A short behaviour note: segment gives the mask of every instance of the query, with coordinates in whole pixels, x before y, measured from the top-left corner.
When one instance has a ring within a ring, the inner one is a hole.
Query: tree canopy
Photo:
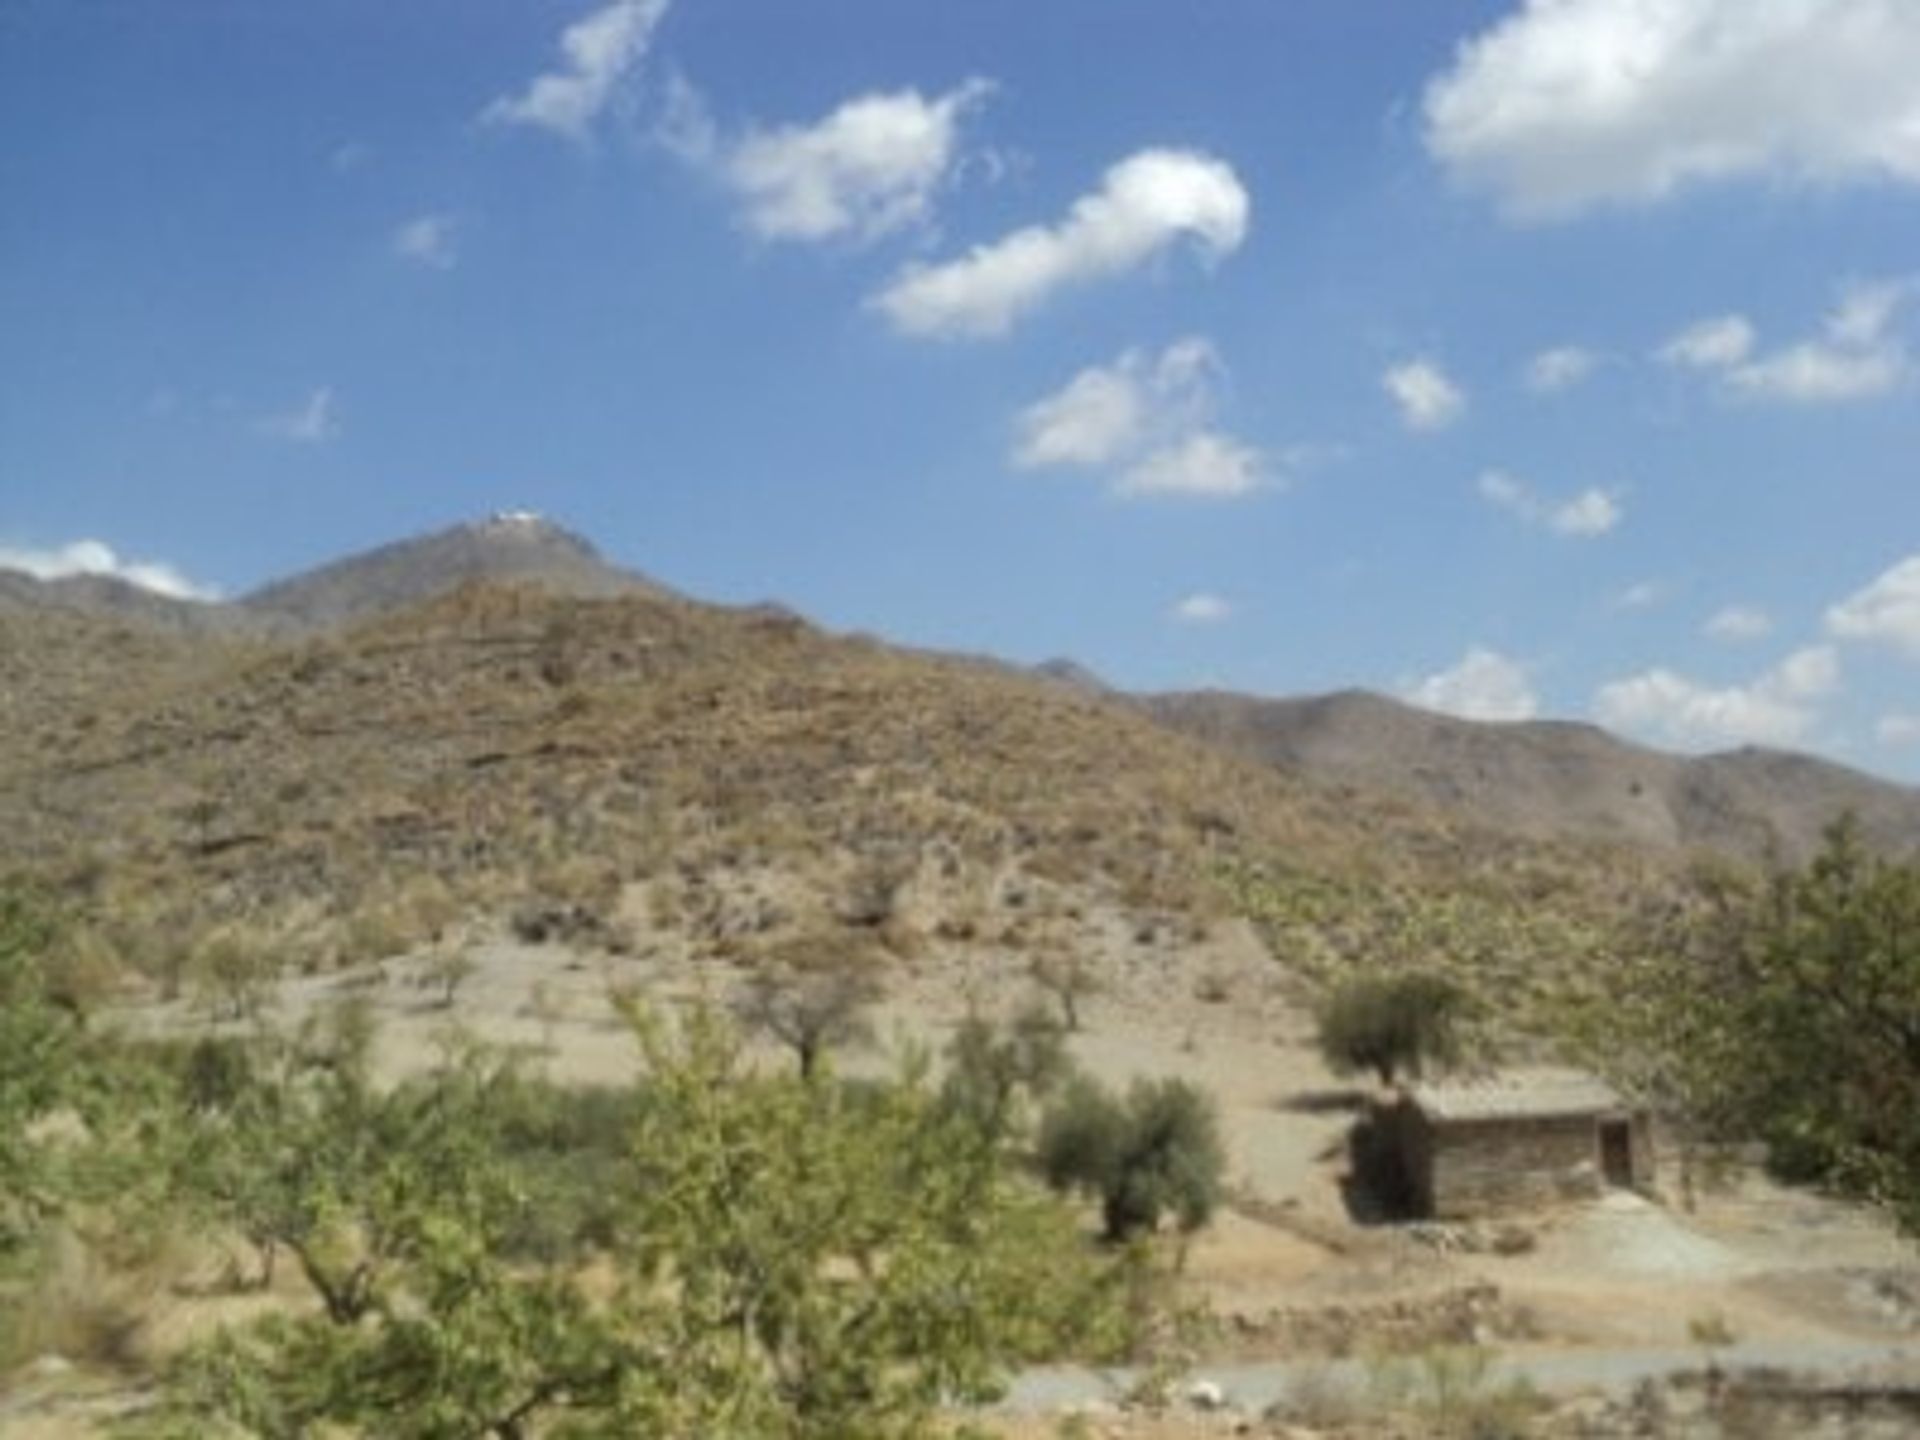
[[[1907,1230],[1920,1234],[1920,862],[1870,854],[1851,819],[1829,828],[1823,849],[1807,865],[1760,878],[1725,871],[1703,875],[1690,905],[1659,917],[1624,964],[1597,1030],[1596,1058],[1618,1078],[1706,1136],[1764,1141],[1775,1169],[1887,1206]]]
[[[1418,1076],[1429,1066],[1453,1064],[1459,1057],[1462,1021],[1467,1009],[1467,996],[1454,982],[1442,976],[1415,971],[1358,977],[1332,991],[1317,1015],[1321,1055],[1337,1075],[1373,1071],[1383,1085],[1391,1085],[1402,1072]]]

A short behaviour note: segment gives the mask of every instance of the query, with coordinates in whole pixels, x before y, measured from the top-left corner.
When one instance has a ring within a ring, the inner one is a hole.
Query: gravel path
[[[1563,1396],[1594,1391],[1624,1399],[1641,1383],[1704,1368],[1707,1352],[1697,1347],[1651,1347],[1548,1351],[1502,1350],[1484,1377],[1490,1388],[1521,1379],[1544,1393]],[[1204,1382],[1217,1386],[1229,1406],[1257,1412],[1284,1400],[1297,1389],[1325,1393],[1328,1388],[1364,1395],[1371,1377],[1367,1364],[1356,1360],[1306,1360],[1196,1368],[1176,1389]],[[1920,1367],[1920,1344],[1830,1343],[1816,1345],[1749,1342],[1718,1348],[1713,1358],[1722,1370],[1772,1369],[1837,1378],[1883,1369]],[[1127,1394],[1139,1377],[1138,1371],[1060,1367],[1029,1370],[1016,1379],[1001,1409],[1024,1414],[1051,1412],[1093,1402],[1111,1402]]]

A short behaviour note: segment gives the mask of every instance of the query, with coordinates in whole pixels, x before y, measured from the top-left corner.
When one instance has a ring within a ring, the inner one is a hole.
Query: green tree
[[[960,1024],[947,1048],[948,1071],[941,1089],[942,1103],[992,1141],[1008,1140],[1024,1131],[1028,1106],[1045,1100],[1073,1073],[1073,1063],[1067,1051],[1064,1027],[1041,1007],[1022,1010],[1009,1024],[1000,1025],[979,1015],[970,1015]]]
[[[991,1395],[1006,1367],[1096,1338],[1115,1338],[1118,1283],[1077,1241],[1071,1216],[935,1100],[919,1066],[890,1084],[855,1087],[746,1067],[736,1034],[715,1017],[698,1013],[677,1030],[632,1011],[648,1074],[631,1108],[605,1248],[542,1264],[510,1253],[528,1198],[499,1144],[494,1114],[526,1105],[498,1061],[477,1052],[385,1095],[307,1075],[282,1115],[281,1165],[290,1139],[326,1158],[302,1178],[318,1190],[288,1242],[323,1304],[305,1313],[276,1315],[193,1348],[172,1373],[166,1407],[143,1423],[151,1432],[186,1435],[225,1425],[253,1435],[296,1437],[330,1426],[409,1439],[727,1435],[747,1440],[884,1440],[929,1434],[937,1406]],[[582,1283],[590,1265],[617,1276],[615,1288]],[[265,1190],[295,1204],[283,1176]]]
[[[1123,1102],[1090,1078],[1073,1079],[1043,1117],[1037,1147],[1042,1173],[1055,1188],[1084,1190],[1100,1199],[1106,1237],[1116,1242],[1157,1228],[1163,1216],[1171,1213],[1184,1233],[1208,1223],[1220,1199],[1225,1166],[1216,1108],[1207,1094],[1183,1080],[1135,1081]]]
[[[1894,860],[1868,852],[1851,818],[1829,827],[1823,848],[1807,865],[1760,879],[1725,870],[1700,875],[1690,903],[1657,919],[1623,960],[1602,1021],[1590,1035],[1597,1063],[1696,1133],[1766,1142],[1773,1165],[1792,1178],[1815,1179],[1888,1207],[1907,1230],[1920,1234],[1920,860]]]
[[[1462,1046],[1462,1024],[1468,1009],[1468,995],[1448,978],[1420,971],[1358,977],[1336,988],[1320,1008],[1318,1018],[1319,1048],[1330,1069],[1341,1076],[1370,1069],[1384,1085],[1391,1085],[1402,1072],[1418,1077],[1429,1067],[1457,1064]]]

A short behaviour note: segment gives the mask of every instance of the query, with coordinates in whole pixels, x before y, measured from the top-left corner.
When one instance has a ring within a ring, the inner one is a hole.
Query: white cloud
[[[219,597],[216,589],[193,582],[172,566],[160,562],[131,560],[118,555],[111,546],[97,539],[83,539],[50,550],[0,544],[0,570],[18,570],[45,581],[83,574],[113,577],[172,598],[210,601]]]
[[[1751,355],[1757,340],[1755,329],[1745,316],[1735,313],[1701,320],[1689,326],[1671,338],[1655,354],[1666,364],[1693,369],[1718,370],[1740,365]]]
[[[1881,744],[1890,748],[1920,745],[1920,714],[1908,713],[1890,713],[1880,717],[1875,724],[1875,736]]]
[[[1266,483],[1267,476],[1261,452],[1226,435],[1202,429],[1143,457],[1120,476],[1115,490],[1125,496],[1160,495],[1228,499],[1249,495]]]
[[[1458,419],[1466,407],[1466,396],[1435,362],[1422,358],[1391,367],[1383,373],[1380,383],[1399,408],[1403,423],[1413,430],[1436,430],[1446,428]]]
[[[391,244],[395,256],[435,269],[451,269],[458,259],[454,237],[457,222],[453,216],[442,214],[428,214],[419,216],[400,225],[393,233]]]
[[[1703,625],[1703,633],[1710,638],[1731,642],[1753,641],[1767,637],[1773,631],[1773,621],[1765,612],[1753,606],[1735,604],[1723,607],[1712,615]]]
[[[1221,623],[1230,618],[1234,612],[1234,608],[1228,600],[1216,594],[1205,592],[1198,592],[1184,597],[1174,605],[1171,612],[1172,618],[1181,623],[1196,625]]]
[[[1452,68],[1429,83],[1424,104],[1427,149],[1459,183],[1491,193],[1505,214],[1521,220],[1561,219],[1604,204],[1656,202],[1690,185],[1748,177],[1828,184],[1864,180],[1920,181],[1920,9],[1906,0],[1527,0],[1523,7],[1459,47]]]
[[[1668,586],[1656,580],[1642,580],[1629,585],[1614,596],[1612,602],[1613,608],[1623,610],[1638,610],[1649,609],[1661,603],[1666,598]]]
[[[1150,440],[1197,424],[1211,408],[1213,387],[1223,368],[1211,343],[1196,336],[1170,344],[1156,359],[1135,348],[1124,353],[1111,365],[1086,368],[1059,392],[1032,405],[1019,417],[1014,463],[1021,468],[1067,465],[1095,466],[1110,463]]]
[[[1072,468],[1112,470],[1111,487],[1117,495],[1239,498],[1270,482],[1270,466],[1264,454],[1211,426],[1225,369],[1210,342],[1191,336],[1170,345],[1156,357],[1137,349],[1126,351],[1111,364],[1084,369],[1059,391],[1029,406],[1018,418],[1010,462],[1019,469]]]
[[[331,386],[320,386],[313,390],[303,404],[294,410],[266,417],[256,424],[261,433],[299,444],[320,444],[335,438],[340,432],[340,423],[336,411],[334,392]]]
[[[532,125],[578,141],[586,139],[598,118],[618,94],[620,83],[645,57],[653,32],[669,8],[669,0],[613,0],[565,28],[559,42],[564,64],[535,78],[520,95],[496,98],[481,114],[487,122]]]
[[[1483,499],[1530,524],[1543,526],[1558,535],[1581,538],[1594,538],[1613,531],[1624,516],[1616,495],[1593,486],[1563,501],[1551,502],[1540,497],[1523,481],[1501,470],[1488,470],[1479,477],[1476,487]]]
[[[991,90],[989,83],[975,78],[932,100],[911,89],[850,99],[813,125],[751,131],[730,147],[721,164],[722,177],[744,203],[746,227],[763,238],[813,241],[846,235],[868,240],[927,220],[933,196],[955,166],[961,118]]]
[[[1532,357],[1526,369],[1525,380],[1528,389],[1539,394],[1559,393],[1577,386],[1590,376],[1599,365],[1599,357],[1593,352],[1580,346],[1566,345],[1545,350]]]
[[[1205,259],[1218,259],[1239,248],[1249,224],[1250,199],[1231,167],[1203,152],[1150,148],[1120,161],[1106,172],[1100,189],[1075,201],[1066,217],[1053,226],[1029,226],[942,264],[909,266],[870,301],[902,333],[946,338],[999,336],[1062,288],[1129,272],[1183,240],[1190,240]]]
[[[1619,524],[1623,513],[1617,498],[1606,491],[1591,487],[1551,508],[1546,517],[1547,526],[1557,534],[1576,537],[1596,537],[1610,532]]]
[[[1457,664],[1412,684],[1403,691],[1405,698],[1419,706],[1468,719],[1492,721],[1515,721],[1531,719],[1538,713],[1539,703],[1524,666],[1486,647],[1472,646]]]
[[[1730,393],[1750,398],[1805,404],[1840,403],[1874,398],[1886,394],[1914,376],[1916,367],[1903,337],[1892,330],[1903,308],[1920,290],[1912,278],[1861,283],[1846,287],[1817,336],[1756,356],[1757,337],[1750,322],[1736,314],[1704,320],[1681,332],[1656,353],[1668,363],[1714,373]]]
[[[1837,654],[1829,645],[1798,650],[1748,685],[1714,688],[1660,667],[1600,687],[1595,698],[1594,712],[1602,724],[1685,749],[1747,743],[1790,745],[1802,740],[1818,717],[1817,703],[1837,690],[1841,678]]]
[[[1920,660],[1920,553],[1914,553],[1893,565],[1866,586],[1827,610],[1825,620],[1828,634],[1844,640],[1879,642],[1893,646],[1911,658]]]
[[[1788,347],[1732,372],[1728,380],[1737,391],[1757,397],[1806,404],[1837,403],[1875,398],[1896,389],[1912,372],[1904,348],[1893,344],[1858,347],[1811,341]]]

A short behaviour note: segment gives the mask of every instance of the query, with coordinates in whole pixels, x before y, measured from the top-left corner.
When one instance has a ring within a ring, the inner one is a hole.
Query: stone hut
[[[1356,1171],[1364,1167],[1376,1192],[1390,1197],[1391,1208],[1415,1217],[1465,1219],[1567,1199],[1592,1197],[1609,1188],[1651,1189],[1653,1178],[1651,1131],[1647,1113],[1631,1108],[1603,1082],[1583,1072],[1542,1069],[1506,1072],[1483,1079],[1415,1084],[1373,1110],[1364,1147],[1356,1143]]]

